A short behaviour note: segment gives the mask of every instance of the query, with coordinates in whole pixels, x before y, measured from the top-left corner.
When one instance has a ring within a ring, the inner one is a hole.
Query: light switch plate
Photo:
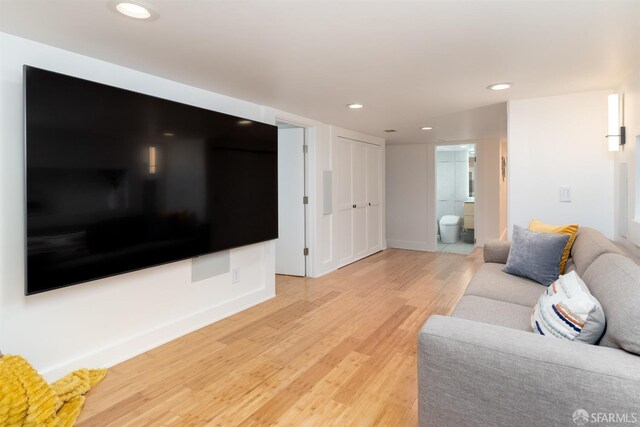
[[[559,189],[559,201],[562,202],[571,202],[572,196],[572,191],[571,187],[565,186],[560,186]]]

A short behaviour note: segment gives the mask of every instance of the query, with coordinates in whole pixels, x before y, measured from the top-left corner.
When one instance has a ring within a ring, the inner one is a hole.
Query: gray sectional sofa
[[[607,321],[607,330],[597,346],[538,335],[532,332],[530,320],[533,307],[546,288],[541,284],[501,272],[509,252],[510,242],[497,242],[485,245],[484,252],[485,262],[476,273],[451,316],[431,316],[420,330],[418,341],[419,413],[420,426],[556,426],[594,424],[600,420],[611,426],[615,420],[640,423],[640,268],[599,232],[590,228],[580,228],[572,249],[567,271],[575,270],[602,305]]]

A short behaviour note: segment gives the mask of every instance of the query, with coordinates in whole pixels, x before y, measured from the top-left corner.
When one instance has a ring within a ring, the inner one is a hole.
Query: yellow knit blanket
[[[105,377],[107,369],[81,369],[69,374],[52,384],[48,384],[24,358],[17,356],[0,354],[0,426],[51,427],[72,427],[77,419],[85,399],[84,394]]]

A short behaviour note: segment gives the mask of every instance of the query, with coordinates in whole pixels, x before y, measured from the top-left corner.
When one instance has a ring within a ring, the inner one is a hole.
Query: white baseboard
[[[387,243],[388,247],[393,248],[413,250],[424,251],[429,251],[428,244],[425,242],[406,241],[402,240],[397,240],[387,239]]]
[[[201,328],[270,299],[275,296],[273,289],[261,288],[192,314],[158,326],[155,328],[92,351],[72,360],[57,365],[40,372],[47,381],[53,381],[74,370],[86,367],[110,367]]]
[[[322,271],[314,275],[310,275],[309,277],[314,278],[319,278],[337,270],[338,269],[333,267],[326,270]]]

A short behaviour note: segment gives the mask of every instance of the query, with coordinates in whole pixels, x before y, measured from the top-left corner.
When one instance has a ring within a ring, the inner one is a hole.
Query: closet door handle
[[[353,204],[353,208],[355,209],[356,208],[356,204]]]

